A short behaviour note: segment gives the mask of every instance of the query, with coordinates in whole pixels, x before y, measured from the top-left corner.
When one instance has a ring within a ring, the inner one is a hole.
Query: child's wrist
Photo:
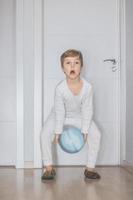
[[[58,133],[55,133],[55,136],[60,136],[62,134]]]

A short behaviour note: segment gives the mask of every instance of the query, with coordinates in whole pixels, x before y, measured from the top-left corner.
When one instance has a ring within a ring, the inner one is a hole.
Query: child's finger
[[[87,139],[88,134],[84,134],[84,140],[86,143]]]
[[[56,144],[57,144],[57,140],[58,139],[54,138],[53,143]]]
[[[53,142],[55,144],[59,143],[59,136],[57,135],[55,135]]]

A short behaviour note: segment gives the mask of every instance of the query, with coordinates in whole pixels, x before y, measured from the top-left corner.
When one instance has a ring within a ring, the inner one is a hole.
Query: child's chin
[[[70,75],[69,78],[73,79],[77,78],[77,77],[76,73],[75,75]]]
[[[70,76],[73,77],[78,76],[74,73],[71,73]]]
[[[73,78],[77,77],[75,76],[77,75],[71,75],[68,77]]]

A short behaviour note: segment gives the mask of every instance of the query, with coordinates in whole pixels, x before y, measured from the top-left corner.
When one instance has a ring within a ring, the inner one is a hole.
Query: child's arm
[[[61,92],[58,87],[55,89],[54,105],[55,109],[55,134],[61,134],[63,129],[64,122],[65,116],[65,109],[63,99],[61,93]]]
[[[88,134],[88,130],[92,119],[93,113],[93,94],[92,85],[89,92],[89,94],[88,92],[83,100],[81,108],[82,121],[82,125],[81,129],[82,133],[87,134]]]

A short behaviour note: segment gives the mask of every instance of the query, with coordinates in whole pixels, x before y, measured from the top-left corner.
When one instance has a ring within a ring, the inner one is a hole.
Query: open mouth
[[[75,71],[73,69],[71,72],[70,70],[70,74],[75,74]]]

